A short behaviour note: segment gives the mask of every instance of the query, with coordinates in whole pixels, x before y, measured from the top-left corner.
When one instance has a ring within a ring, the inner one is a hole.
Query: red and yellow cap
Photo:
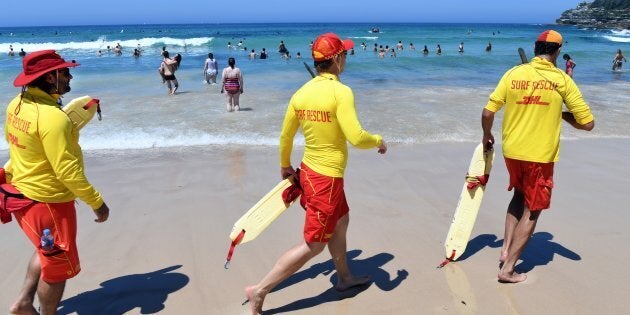
[[[321,61],[328,60],[336,56],[341,53],[354,47],[354,43],[349,39],[341,40],[336,34],[332,33],[328,33],[318,36],[314,42],[312,48],[312,56],[315,61]]]
[[[542,42],[551,42],[556,43],[562,45],[563,41],[561,34],[553,30],[547,30],[543,32],[538,36],[537,41]]]

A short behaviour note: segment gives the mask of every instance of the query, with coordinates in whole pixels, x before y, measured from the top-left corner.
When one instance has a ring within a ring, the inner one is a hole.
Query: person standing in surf
[[[240,110],[240,105],[239,100],[240,96],[243,92],[243,77],[241,71],[238,67],[235,67],[235,58],[231,57],[228,60],[228,67],[224,68],[222,72],[222,80],[221,93],[226,92],[226,106],[227,112],[238,111]]]
[[[622,68],[623,62],[627,62],[627,61],[622,52],[619,48],[613,60],[613,65],[612,70],[615,71],[620,71]]]
[[[204,64],[204,68],[203,72],[204,72],[205,83],[215,85],[218,72],[218,63],[216,59],[214,57],[213,53],[208,53],[208,57],[205,61]]]
[[[564,54],[563,56],[563,60],[565,60],[565,73],[571,77],[573,76],[574,69],[576,65],[576,64],[570,56],[569,54]]]
[[[256,284],[246,287],[245,292],[253,314],[261,313],[265,296],[276,286],[301,268],[305,263],[328,247],[337,272],[338,281],[334,290],[344,291],[350,288],[371,283],[371,276],[354,276],[348,268],[346,253],[346,233],[349,222],[349,209],[344,190],[344,173],[348,156],[347,142],[361,149],[378,148],[378,153],[385,154],[388,148],[380,135],[373,135],[362,128],[357,116],[352,89],[339,81],[339,76],[345,68],[347,50],[353,48],[353,42],[348,39],[342,41],[338,36],[332,33],[325,33],[316,39],[312,48],[312,55],[318,75],[305,84],[292,96],[287,109],[280,137],[280,159],[281,177],[285,178],[297,174],[290,160],[295,135],[300,127],[304,134],[305,148],[299,174],[299,181],[303,190],[301,202],[306,208],[303,240],[280,257],[271,271]]]
[[[502,148],[509,176],[509,191],[514,190],[514,194],[508,206],[505,223],[505,234],[500,256],[501,265],[498,275],[499,282],[518,283],[526,280],[526,275],[515,272],[514,267],[530,239],[542,210],[549,209],[553,184],[554,163],[558,161],[561,125],[562,119],[577,129],[589,131],[594,128],[594,118],[579,89],[570,76],[556,67],[556,61],[561,51],[562,37],[557,31],[548,30],[541,33],[535,43],[535,57],[528,63],[519,65],[507,71],[500,80],[483,111],[481,120],[483,132],[482,142],[486,148],[491,148],[495,143],[492,129],[495,113],[505,106],[505,111],[502,127]],[[563,111],[563,102],[570,111]]]
[[[158,70],[162,78],[162,82],[167,84],[168,90],[168,95],[174,95],[178,88],[178,82],[175,76],[175,72],[178,68],[179,64],[178,60],[169,58],[170,55],[168,51],[164,51],[162,54],[164,57],[162,61]],[[181,60],[181,55],[178,59]]]

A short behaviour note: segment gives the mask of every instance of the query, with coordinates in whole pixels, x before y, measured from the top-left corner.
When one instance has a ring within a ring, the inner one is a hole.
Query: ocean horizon
[[[350,56],[341,80],[354,90],[358,114],[366,130],[383,135],[388,142],[407,144],[441,142],[475,142],[481,139],[480,115],[489,95],[504,72],[520,62],[517,49],[524,48],[529,59],[533,56],[533,44],[538,34],[546,29],[557,29],[564,37],[563,53],[569,53],[576,63],[574,78],[592,109],[598,123],[593,133],[580,133],[565,127],[562,134],[565,139],[594,138],[629,138],[630,132],[626,126],[630,118],[630,75],[627,64],[621,72],[611,72],[611,61],[617,49],[630,50],[630,30],[603,30],[543,24],[440,23],[250,23],[222,24],[165,24],[20,27],[0,27],[0,101],[6,106],[20,91],[11,84],[22,69],[20,49],[30,52],[43,49],[55,49],[67,60],[75,60],[82,65],[73,69],[72,91],[63,98],[66,103],[73,98],[88,95],[102,100],[103,120],[90,122],[81,132],[81,146],[87,150],[117,150],[215,145],[277,145],[282,119],[291,95],[310,78],[304,63],[312,67],[309,44],[319,34],[331,31],[355,42],[355,54]],[[219,93],[219,87],[203,83],[203,64],[208,52],[213,52],[222,70],[230,57],[234,57],[244,76],[245,93],[241,96],[242,113],[225,113],[225,96]],[[180,85],[177,95],[169,96],[157,73],[163,46],[173,55],[179,52],[184,58],[176,75]],[[389,52],[382,60],[372,50],[374,45],[394,47],[400,41],[404,48],[393,57]],[[258,54],[263,47],[269,52],[269,60],[249,59],[251,48]],[[277,51],[280,42],[284,40],[293,58],[283,59]],[[123,47],[122,56],[116,56],[112,50],[117,43]],[[142,48],[142,57],[131,56],[135,48]],[[0,142],[0,150],[7,151],[7,142]],[[8,57],[9,44],[17,55]],[[464,42],[464,53],[458,53],[458,45]],[[435,53],[438,43],[442,48],[441,56]],[[490,53],[485,50],[488,43],[493,44]],[[421,54],[425,44],[430,54]],[[229,41],[235,48],[228,50]],[[376,26],[380,32],[370,32]],[[362,51],[362,42],[368,47]],[[412,42],[416,50],[409,49]]]

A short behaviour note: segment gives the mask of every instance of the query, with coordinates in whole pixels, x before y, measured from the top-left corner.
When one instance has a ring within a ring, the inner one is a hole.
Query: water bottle
[[[41,238],[41,246],[42,250],[47,251],[49,251],[53,249],[54,245],[54,238],[49,229],[43,229],[43,234]]]

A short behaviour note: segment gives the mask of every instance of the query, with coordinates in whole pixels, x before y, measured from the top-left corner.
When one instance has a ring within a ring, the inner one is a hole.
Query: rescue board
[[[526,56],[525,52],[523,48],[518,48],[518,52],[521,60],[521,63],[524,64],[528,62],[528,60]]]
[[[72,100],[66,105],[61,108],[68,116],[77,129],[80,130],[93,118],[96,113],[98,113],[99,120],[102,120],[99,100],[88,96],[82,96]],[[10,160],[5,163],[4,167],[6,174],[6,182],[10,183],[12,171]]]
[[[61,108],[68,116],[75,126],[80,130],[93,118],[97,112],[100,121],[102,119],[101,114],[99,100],[93,98],[89,96],[82,96],[84,97],[79,97],[72,100],[66,105]]]
[[[442,267],[451,261],[457,260],[464,252],[470,237],[484,195],[486,182],[487,183],[494,159],[494,150],[492,149],[485,151],[483,144],[480,143],[475,149],[468,170],[452,222],[445,241],[445,253],[447,259],[437,267]]]
[[[285,203],[283,196],[283,192],[292,186],[292,176],[281,181],[235,222],[230,235],[232,242],[224,267],[228,269],[232,254],[235,246],[241,244],[248,242],[256,238],[261,233],[287,209],[292,205],[295,199],[289,203]]]

